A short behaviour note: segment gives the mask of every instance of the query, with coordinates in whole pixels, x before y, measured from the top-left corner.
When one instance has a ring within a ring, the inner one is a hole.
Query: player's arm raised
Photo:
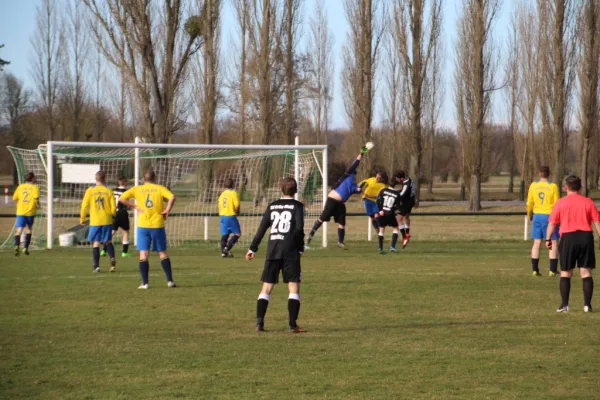
[[[258,248],[266,232],[271,225],[272,221],[271,220],[270,210],[268,207],[263,216],[261,222],[252,242],[246,255],[246,260],[252,260],[255,256],[255,254],[258,250]]]

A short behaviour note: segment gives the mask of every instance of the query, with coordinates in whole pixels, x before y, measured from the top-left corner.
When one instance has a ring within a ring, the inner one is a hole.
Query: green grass
[[[136,259],[120,260],[117,273],[92,275],[90,250],[64,250],[37,253],[17,259],[9,252],[0,252],[0,398],[81,399],[325,399],[598,399],[599,388],[600,314],[584,314],[580,280],[574,278],[570,314],[558,314],[554,311],[560,303],[557,278],[530,276],[527,242],[420,243],[415,240],[403,254],[378,256],[374,244],[350,243],[350,251],[335,249],[309,251],[303,260],[302,306],[299,323],[310,332],[298,336],[287,332],[286,287],[277,287],[271,298],[264,335],[254,333],[255,307],[263,261],[244,262],[240,248],[234,260],[222,260],[216,250],[174,251],[171,255],[178,289],[168,289],[157,258],[151,258],[151,288],[147,291],[136,290],[139,282]],[[109,260],[102,259],[104,271]]]

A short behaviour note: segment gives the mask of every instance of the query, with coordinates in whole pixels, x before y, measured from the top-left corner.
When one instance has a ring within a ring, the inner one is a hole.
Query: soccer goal
[[[31,248],[54,248],[61,233],[74,232],[76,245],[87,247],[85,228],[79,225],[80,204],[86,189],[94,183],[94,174],[101,169],[107,174],[107,187],[116,188],[118,176],[123,176],[129,180],[128,187],[141,183],[144,171],[152,168],[157,176],[157,182],[169,188],[176,195],[177,201],[174,209],[166,223],[169,247],[216,246],[220,238],[216,201],[227,179],[232,178],[241,200],[241,213],[239,218],[242,230],[241,245],[248,245],[252,239],[267,204],[280,197],[280,179],[292,175],[299,183],[297,198],[305,204],[306,230],[320,214],[327,196],[327,145],[299,145],[297,140],[295,145],[226,145],[146,144],[137,139],[134,143],[49,142],[33,150],[8,147],[16,163],[20,180],[28,170],[34,172],[41,190],[41,207],[34,225]],[[130,212],[133,229],[137,226],[137,212]],[[1,247],[11,247],[13,232]],[[327,247],[327,235],[325,229],[322,234],[323,247]],[[130,235],[135,243],[135,228]],[[118,243],[121,237],[117,234],[113,240]]]

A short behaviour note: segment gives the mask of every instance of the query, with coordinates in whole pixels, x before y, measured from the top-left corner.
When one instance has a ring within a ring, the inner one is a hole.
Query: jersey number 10
[[[271,221],[273,221],[271,227],[271,233],[285,233],[289,232],[291,225],[291,220],[292,216],[291,212],[287,211],[280,212],[274,211],[271,214]]]

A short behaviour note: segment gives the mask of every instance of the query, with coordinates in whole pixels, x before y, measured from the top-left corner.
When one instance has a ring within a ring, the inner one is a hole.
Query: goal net
[[[232,179],[241,199],[240,223],[242,231],[241,246],[249,245],[268,203],[281,197],[280,180],[284,177],[295,177],[299,185],[298,199],[305,204],[306,230],[321,213],[325,194],[327,151],[325,146],[265,146],[167,145],[146,144],[50,142],[33,151],[9,147],[17,166],[20,181],[29,170],[35,173],[41,192],[41,208],[34,223],[31,249],[56,247],[60,233],[75,232],[75,245],[85,247],[90,245],[87,241],[87,228],[79,225],[79,216],[81,201],[87,188],[93,185],[95,172],[102,170],[107,174],[107,186],[114,189],[120,176],[127,178],[129,187],[141,182],[144,171],[151,169],[156,173],[158,183],[167,187],[176,195],[177,202],[166,223],[169,247],[216,246],[220,239],[220,228],[216,202],[227,179]],[[136,214],[130,212],[131,227],[130,242],[135,243]],[[12,247],[13,232],[1,247]],[[120,243],[120,233],[113,238],[115,243]]]

